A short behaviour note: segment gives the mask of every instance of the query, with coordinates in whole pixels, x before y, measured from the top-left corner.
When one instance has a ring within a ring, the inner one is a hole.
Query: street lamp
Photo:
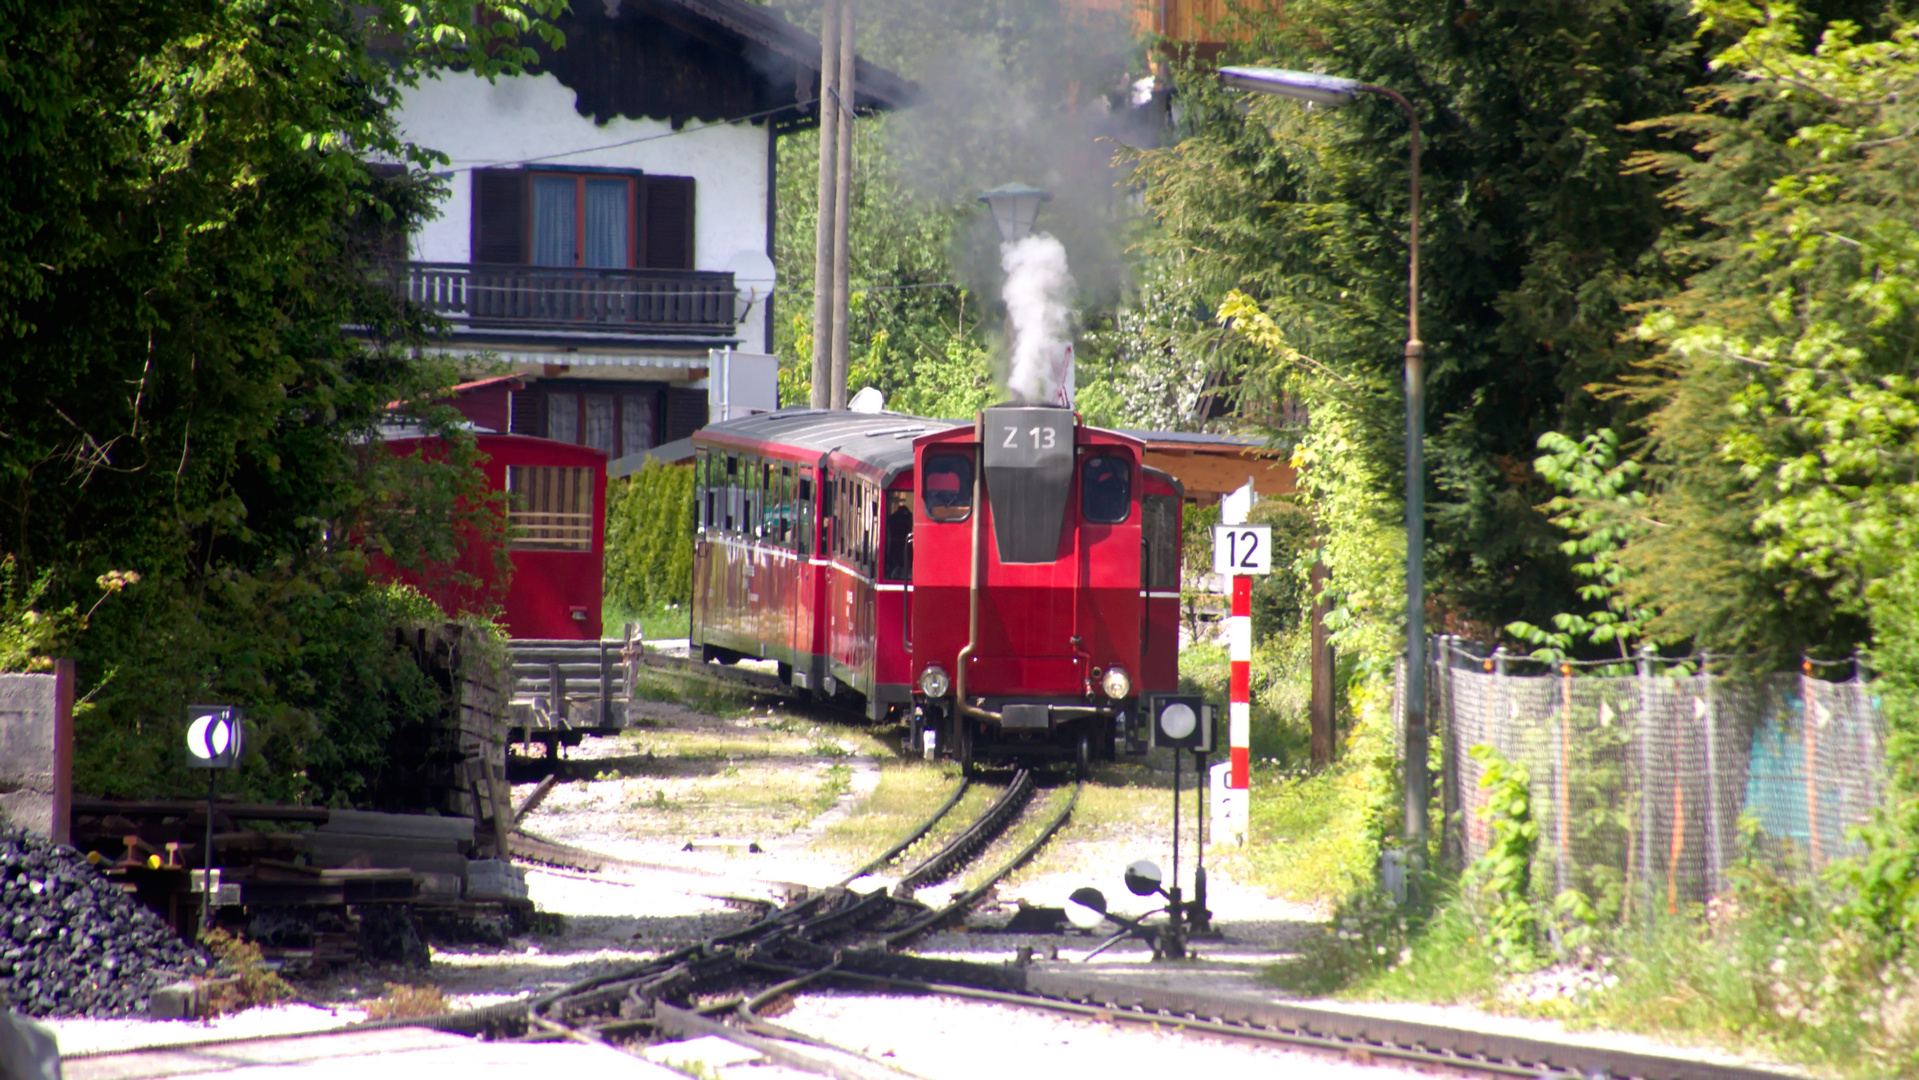
[[[1040,205],[1053,199],[1051,193],[1016,182],[1007,184],[979,195],[977,200],[988,204],[1004,242],[1012,244],[1032,234]]]
[[[1419,333],[1419,274],[1420,134],[1417,114],[1405,97],[1390,89],[1334,76],[1264,67],[1224,67],[1218,73],[1225,86],[1335,107],[1347,105],[1363,94],[1388,98],[1404,112],[1410,124],[1410,278],[1407,340],[1404,348],[1406,411],[1405,462],[1407,623],[1404,739],[1405,831],[1409,850],[1422,853],[1426,842],[1428,802],[1427,729],[1423,653],[1423,345]]]

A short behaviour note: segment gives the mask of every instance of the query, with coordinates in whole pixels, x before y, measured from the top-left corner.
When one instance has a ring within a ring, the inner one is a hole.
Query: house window
[[[623,453],[628,454],[651,448],[657,444],[654,434],[655,426],[655,396],[650,394],[624,394],[621,401],[621,439]]]
[[[579,395],[568,393],[549,393],[547,398],[548,412],[546,437],[557,441],[576,444],[580,443],[579,432]]]
[[[585,394],[585,435],[581,441],[584,445],[603,451],[611,457],[617,455],[619,450],[616,437],[618,431],[616,417],[617,405],[615,396],[608,394]]]
[[[544,395],[544,428],[521,426],[516,418],[514,433],[540,435],[556,441],[592,447],[615,459],[658,446],[658,418],[660,394],[657,390],[628,389],[615,385],[602,392],[588,392],[598,388],[590,386],[577,390],[545,390]]]
[[[694,265],[695,182],[693,178],[618,172],[569,172],[517,169],[479,169],[473,173],[472,262],[550,267],[691,269]]]
[[[594,469],[573,467],[508,466],[510,549],[522,550],[591,551],[594,521],[593,493]]]
[[[632,265],[635,242],[633,207],[638,198],[635,178],[590,176],[582,174],[536,174],[531,177],[533,210],[531,226],[532,264],[550,267],[626,268]]]

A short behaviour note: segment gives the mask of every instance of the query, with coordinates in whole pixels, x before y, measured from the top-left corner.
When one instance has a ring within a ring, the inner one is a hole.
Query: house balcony
[[[405,298],[445,318],[458,331],[560,333],[646,337],[730,338],[735,332],[736,291],[732,273],[682,270],[557,268],[520,265],[408,262],[394,284],[403,285]]]

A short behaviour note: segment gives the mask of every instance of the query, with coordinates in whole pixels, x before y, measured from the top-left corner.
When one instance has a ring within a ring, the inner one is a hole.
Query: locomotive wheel
[[[1090,779],[1093,750],[1092,746],[1091,723],[1083,721],[1078,727],[1076,743],[1076,780],[1083,781]]]
[[[974,736],[972,721],[964,716],[958,716],[955,723],[956,733],[952,754],[961,767],[963,776],[970,777],[974,775],[975,767]]]

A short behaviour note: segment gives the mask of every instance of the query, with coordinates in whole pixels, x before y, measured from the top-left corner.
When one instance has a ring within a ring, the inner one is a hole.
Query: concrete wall
[[[398,115],[405,138],[452,157],[449,198],[441,205],[441,215],[413,237],[412,256],[416,261],[470,262],[471,169],[481,167],[513,167],[525,162],[557,168],[580,166],[621,168],[696,178],[695,269],[723,271],[740,251],[767,252],[768,137],[764,124],[738,123],[704,127],[695,120],[676,133],[666,120],[617,118],[601,127],[575,110],[575,94],[550,74],[502,78],[493,83],[465,73],[447,73],[406,92]]]
[[[58,661],[54,674],[0,674],[0,821],[63,844],[69,840],[71,817],[72,714],[74,669],[71,661]]]

